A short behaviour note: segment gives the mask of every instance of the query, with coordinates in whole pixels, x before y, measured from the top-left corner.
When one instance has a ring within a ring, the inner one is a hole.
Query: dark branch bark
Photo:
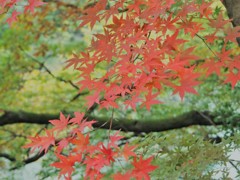
[[[113,120],[111,125],[111,129],[117,130],[121,129],[123,131],[131,131],[137,133],[146,132],[144,133],[154,132],[167,131],[165,130],[177,129],[194,125],[213,125],[215,126],[223,123],[217,123],[213,121],[213,116],[209,115],[209,113],[207,112],[190,111],[192,112],[185,113],[176,117],[163,119],[151,119],[137,120],[123,119]],[[21,111],[21,112],[6,111],[0,118],[0,127],[8,124],[23,123],[47,124],[49,119],[58,119],[59,114],[38,114],[26,112]],[[95,127],[109,129],[110,123],[109,118],[101,118],[90,116],[88,116],[89,120],[94,119],[98,122],[93,126]],[[24,165],[34,162],[44,156],[44,152],[42,152],[37,154],[22,161]],[[0,153],[0,158],[5,158],[15,163],[16,158],[11,156],[7,154]],[[20,168],[17,166],[10,169],[10,170],[14,170]]]
[[[36,154],[33,156],[26,159],[22,161],[23,165],[25,165],[36,161],[42,157],[44,156],[44,152],[42,152],[37,154]],[[12,162],[16,162],[17,160],[16,158],[11,156],[8,154],[4,153],[0,153],[0,158],[4,158],[7,159]],[[9,170],[14,170],[20,168],[20,166],[17,166],[12,168]]]
[[[234,27],[235,26],[240,26],[240,1],[238,0],[223,0],[223,3],[227,10],[228,15],[230,19],[233,19],[232,23]],[[238,36],[237,41],[240,47],[240,36],[239,38]]]
[[[42,124],[47,124],[49,119],[54,119],[58,118],[58,115],[44,114],[37,114],[26,112],[21,111],[17,112],[9,111],[5,111],[3,115],[1,116],[0,117],[0,126],[7,125],[7,124],[24,123]]]
[[[210,116],[208,112],[202,112],[192,111],[175,117],[163,119],[143,119],[139,120],[123,119],[113,119],[112,123],[112,127],[111,129],[115,130],[130,131],[139,133],[142,132],[148,133],[151,132],[157,132],[186,127],[193,125],[218,125],[223,123],[217,123],[213,121],[214,117]],[[43,124],[47,124],[49,120],[54,119],[59,119],[59,114],[39,114],[20,111],[20,112],[6,111],[0,118],[0,126],[11,124],[22,123]],[[91,116],[85,116],[90,120],[94,119],[98,122],[93,127],[100,128],[109,129],[110,123],[109,118],[102,118]]]
[[[147,119],[137,120],[123,119],[113,120],[112,125],[112,129],[116,130],[120,129],[123,131],[130,131],[138,133],[145,132],[145,133],[154,132],[158,132],[181,128],[190,126],[195,125],[213,125],[212,122],[205,118],[207,117],[211,119],[214,118],[209,115],[209,113],[205,112],[200,113],[196,111],[192,111],[192,112],[185,113],[176,117],[172,117],[163,119]],[[95,126],[108,129],[110,125],[110,122],[107,122],[104,126],[100,126],[105,122],[106,122],[106,119],[102,118],[95,118],[98,122]],[[216,124],[215,122],[214,125]],[[221,123],[216,123],[219,124]]]
[[[131,131],[137,133],[146,132],[144,133],[154,132],[167,131],[165,130],[177,129],[194,125],[219,125],[222,123],[217,123],[212,120],[214,117],[210,115],[206,112],[191,111],[191,112],[186,113],[176,117],[163,119],[149,119],[139,120],[121,119],[113,120],[111,126],[110,123],[109,118],[101,118],[90,116],[88,116],[89,120],[94,119],[98,122],[93,127],[109,129],[110,125],[113,130]],[[47,124],[49,119],[58,119],[59,114],[38,114],[26,112],[21,111],[21,112],[6,111],[0,118],[0,127],[8,124],[23,123]],[[34,162],[44,156],[44,152],[42,152],[37,154],[22,161],[24,165],[29,163]],[[6,154],[1,153],[0,158],[5,158],[15,163],[16,158]],[[14,170],[20,167],[17,166],[10,169],[10,170]]]
[[[0,158],[2,158],[9,159],[7,160],[14,162],[12,161],[16,161],[16,158],[11,156],[8,154],[4,153],[0,153]]]
[[[43,156],[45,155],[44,151],[42,152],[37,154],[32,157],[30,157],[26,159],[22,162],[24,162],[24,164],[28,164],[32,162],[34,162],[39,159]]]

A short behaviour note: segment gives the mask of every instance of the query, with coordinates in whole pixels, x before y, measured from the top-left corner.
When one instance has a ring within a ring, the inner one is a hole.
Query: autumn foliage
[[[239,27],[234,28],[229,25],[231,20],[225,19],[222,11],[217,11],[211,1],[151,0],[121,0],[117,1],[111,0],[90,1],[81,12],[79,28],[90,28],[93,33],[91,44],[84,52],[74,53],[72,58],[67,61],[67,68],[73,67],[80,74],[78,83],[80,91],[88,90],[92,93],[86,97],[86,105],[88,109],[97,104],[102,108],[118,108],[120,104],[124,104],[126,108],[131,108],[136,111],[137,106],[150,110],[152,105],[160,103],[157,96],[166,89],[170,89],[173,94],[179,94],[182,100],[186,93],[198,94],[194,87],[213,73],[217,74],[223,83],[230,83],[233,89],[240,78],[239,70],[240,66],[239,61],[240,55],[230,48],[229,44],[236,43],[236,37],[240,36]],[[122,159],[129,161],[132,167],[123,174],[117,173],[111,177],[118,180],[131,178],[142,179],[150,179],[149,173],[158,168],[151,164],[154,157],[145,158],[141,155],[137,155],[133,150],[137,147],[126,144],[119,147],[122,137],[118,132],[109,136],[107,142],[91,143],[90,136],[94,120],[90,121],[86,119],[84,113],[76,113],[74,118],[65,117],[61,112],[59,120],[49,120],[54,127],[46,132],[46,136],[38,136],[29,138],[32,142],[26,145],[25,148],[37,149],[46,153],[50,147],[54,148],[56,156],[59,160],[51,165],[60,169],[60,175],[70,180],[76,162],[86,166],[85,179],[101,179],[104,175],[102,169]],[[12,11],[12,15],[5,20],[10,25],[17,20],[17,16],[22,13],[34,12],[34,8],[46,3],[37,0],[29,0],[23,12]],[[197,43],[193,46],[190,42],[195,38],[199,38],[209,51],[209,54],[196,55]],[[1,13],[13,9],[18,0],[2,0],[0,3],[2,8]],[[221,52],[210,48],[221,40]],[[63,132],[67,132],[65,138],[57,139],[58,135]],[[106,67],[103,71],[97,72],[98,67]],[[102,29],[95,30],[96,25]],[[69,149],[66,155],[65,149]]]
[[[32,142],[24,146],[26,148],[32,148],[32,151],[39,147],[39,154],[43,151],[46,153],[48,149],[54,145],[56,157],[60,160],[50,165],[60,169],[59,177],[63,175],[67,179],[71,179],[71,176],[74,170],[74,164],[79,163],[86,166],[85,175],[85,179],[100,179],[105,175],[100,172],[105,167],[110,166],[117,161],[128,161],[130,157],[134,159],[132,163],[133,169],[128,170],[125,174],[117,173],[112,177],[115,179],[119,179],[124,178],[129,179],[132,177],[150,179],[149,173],[157,168],[157,167],[150,164],[153,158],[154,157],[150,157],[144,160],[141,155],[139,160],[134,152],[135,146],[131,146],[127,144],[120,148],[120,141],[123,137],[117,132],[114,134],[108,136],[108,141],[106,142],[91,143],[90,139],[90,135],[92,130],[92,125],[96,121],[87,121],[87,119],[84,119],[84,114],[76,112],[74,118],[65,117],[61,112],[60,119],[52,120],[50,122],[54,127],[50,130],[46,130],[46,136],[29,137]],[[66,137],[59,140],[57,138],[60,132],[64,132],[68,134]],[[70,148],[71,147],[70,151],[67,156],[64,154],[64,150]]]

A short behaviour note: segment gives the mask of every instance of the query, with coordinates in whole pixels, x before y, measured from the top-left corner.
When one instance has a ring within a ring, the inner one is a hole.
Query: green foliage
[[[220,143],[214,143],[202,138],[203,132],[202,134],[198,133],[207,129],[199,127],[194,127],[189,129],[177,130],[165,133],[152,133],[148,135],[144,139],[138,138],[133,142],[140,145],[139,151],[143,152],[147,155],[148,154],[156,154],[157,156],[155,162],[160,168],[153,173],[153,178],[159,179],[182,179],[186,180],[195,179],[215,179],[216,175],[222,176],[218,178],[224,179],[223,177],[229,170],[228,168],[225,172],[218,166],[225,167],[229,160],[229,153],[240,146],[231,142],[235,141],[239,141],[239,132],[233,136],[229,138],[225,139]]]

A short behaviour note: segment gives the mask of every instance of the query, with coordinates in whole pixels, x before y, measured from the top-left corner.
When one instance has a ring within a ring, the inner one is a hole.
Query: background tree
[[[1,144],[2,156],[13,162],[29,163],[39,158],[42,154],[31,157],[15,158],[19,152],[13,149],[24,145],[26,134],[35,134],[39,126],[23,124],[15,125],[19,123],[47,124],[49,119],[57,119],[59,111],[70,113],[82,107],[81,111],[86,110],[82,97],[89,91],[78,92],[78,88],[72,80],[79,75],[75,72],[67,71],[61,71],[63,61],[68,58],[73,51],[79,51],[79,44],[84,48],[90,31],[86,29],[77,29],[80,22],[75,21],[82,12],[81,3],[72,4],[56,1],[51,1],[43,8],[36,12],[35,17],[27,14],[19,16],[19,22],[11,24],[11,29],[6,25],[2,26],[1,36],[3,53],[1,59],[3,76],[1,84],[2,94],[2,103],[1,130],[3,135]],[[207,170],[211,165],[228,161],[227,154],[233,147],[229,147],[229,140],[238,140],[236,135],[239,119],[239,97],[238,86],[233,90],[227,85],[218,84],[224,79],[213,75],[208,78],[204,84],[198,87],[199,97],[186,95],[183,102],[176,96],[170,96],[173,92],[169,89],[164,90],[158,100],[164,101],[164,105],[154,106],[150,112],[140,111],[137,106],[137,112],[121,107],[114,111],[114,118],[111,125],[108,119],[112,116],[112,111],[98,110],[96,105],[86,113],[89,118],[99,120],[95,127],[108,128],[117,129],[134,132],[129,134],[130,142],[140,145],[139,150],[151,154],[156,150],[161,150],[160,156],[167,155],[170,160],[166,158],[158,158],[155,163],[165,167],[155,173],[156,177],[162,176],[167,178],[174,177],[210,177],[215,170]],[[209,31],[205,37],[207,42],[193,33],[193,40],[189,46],[198,44],[194,55],[205,54],[212,55],[210,51],[221,52],[224,42],[221,38],[222,34],[218,34],[218,39],[211,44],[212,38],[216,38],[214,32]],[[189,126],[194,124],[214,126],[211,128],[193,127],[175,132],[159,133],[152,133]],[[222,127],[227,128],[232,136],[226,140],[218,137],[217,132],[222,132]],[[214,5],[213,17],[216,18],[223,8],[217,1]],[[233,57],[237,57],[239,50],[234,44],[229,42],[228,47],[233,49]],[[211,141],[224,141],[220,144],[212,144],[207,141],[203,141],[204,137],[217,137]],[[105,66],[101,65],[96,68],[99,74],[104,73]],[[139,144],[142,132],[149,133],[143,136],[147,140]],[[195,22],[204,23],[199,17],[194,17]],[[232,17],[237,17],[236,11],[228,10],[233,13]],[[86,10],[95,6],[90,4]],[[230,8],[228,0],[225,5]],[[161,145],[155,148],[157,142]],[[175,7],[182,7],[180,3]],[[234,86],[236,81],[231,81]],[[42,126],[38,131],[42,132]],[[13,138],[16,141],[8,141]],[[199,64],[203,60],[199,59]],[[16,133],[16,129],[21,129]],[[170,149],[173,145],[177,146]],[[15,124],[9,126],[6,124]],[[176,136],[180,138],[171,138]],[[233,39],[237,36],[233,35]],[[234,145],[238,145],[237,141]]]

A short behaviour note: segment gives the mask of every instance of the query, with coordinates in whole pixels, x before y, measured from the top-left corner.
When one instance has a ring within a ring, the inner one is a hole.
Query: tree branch
[[[139,120],[125,119],[113,119],[112,124],[112,130],[118,130],[134,132],[138,133],[141,132],[149,133],[150,132],[157,132],[169,130],[173,129],[177,129],[194,125],[219,125],[224,123],[222,122],[213,122],[214,117],[207,112],[190,111],[192,112],[185,113],[176,117],[167,118],[163,119],[147,119],[149,118]],[[0,126],[11,124],[21,123],[44,124],[48,124],[48,121],[52,119],[58,119],[60,114],[39,114],[21,111],[17,112],[11,111],[5,111],[1,117],[0,115]],[[90,120],[94,119],[98,122],[94,124],[95,128],[109,129],[111,125],[108,117],[97,117],[89,115],[85,116]],[[73,114],[72,112],[68,114]]]
[[[39,153],[38,153],[33,156],[26,159],[21,162],[25,165],[36,161],[42,157],[43,157],[45,153],[43,152]],[[4,158],[7,159],[12,162],[16,162],[17,161],[15,157],[10,156],[9,154],[4,153],[0,153],[0,158]],[[9,170],[14,170],[19,168],[19,166],[16,166],[12,168]]]
[[[12,161],[16,161],[16,159],[8,154],[4,153],[0,153],[0,158],[2,158],[9,159],[7,160],[14,162]]]
[[[234,27],[236,26],[240,26],[240,1],[238,0],[223,0],[223,3],[225,7],[227,10],[228,15],[230,19],[233,19],[232,23]],[[237,41],[240,47],[240,36],[239,38],[238,36]]]
[[[144,119],[140,120],[120,119],[113,119],[110,123],[109,118],[101,118],[88,115],[87,118],[90,120],[94,119],[98,122],[93,127],[108,129],[111,127],[112,130],[117,130],[121,129],[123,131],[131,131],[137,133],[146,132],[144,133],[154,132],[167,131],[165,130],[177,129],[194,125],[214,125],[214,126],[222,124],[221,122],[214,122],[213,119],[214,117],[205,112],[191,111],[192,112],[185,113],[176,117],[169,118],[163,119]],[[26,112],[22,111],[18,112],[10,111],[5,111],[3,115],[0,118],[0,127],[8,124],[21,123],[47,124],[50,119],[57,119],[59,116],[59,114],[39,114]],[[42,152],[37,154],[22,161],[24,165],[29,163],[34,162],[44,156],[44,152]],[[10,155],[1,153],[0,156],[14,162],[16,161],[16,158],[10,156]],[[14,170],[20,167],[17,166],[10,169],[10,170]]]

